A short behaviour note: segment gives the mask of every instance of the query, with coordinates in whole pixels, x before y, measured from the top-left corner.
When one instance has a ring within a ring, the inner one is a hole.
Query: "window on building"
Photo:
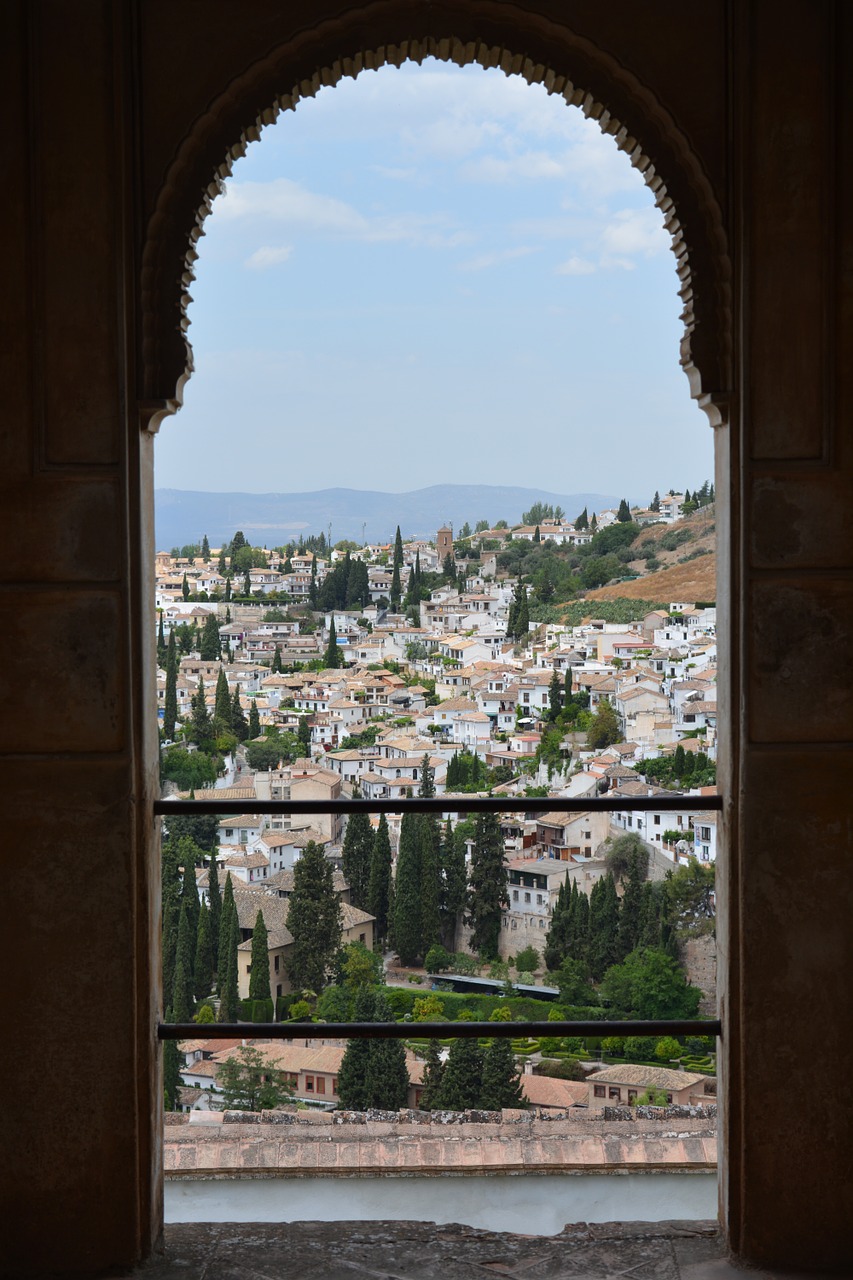
[[[594,1096],[604,1098],[606,1095],[606,1091],[604,1085],[594,1085]]]
[[[319,1094],[325,1094],[326,1090],[325,1085],[325,1078],[321,1076],[317,1076],[316,1081],[316,1092]]]
[[[616,1086],[612,1086],[609,1088],[608,1095],[609,1099],[621,1100],[621,1091],[620,1087]]]
[[[305,1088],[306,1092],[314,1092],[314,1077],[311,1075],[306,1075],[305,1082]]]
[[[628,1089],[628,1103],[635,1102],[638,1095],[637,1090],[633,1089]]]
[[[524,899],[525,903],[530,903],[532,899],[531,900],[531,895],[529,892],[525,892]]]

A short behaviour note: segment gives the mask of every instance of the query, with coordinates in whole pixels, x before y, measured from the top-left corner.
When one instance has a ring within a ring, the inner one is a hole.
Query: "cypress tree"
[[[549,687],[549,699],[550,717],[552,721],[556,721],[561,709],[561,683],[555,667],[552,672],[552,676]]]
[[[203,860],[203,853],[190,837],[182,837],[178,843],[178,856],[183,865],[183,870],[181,894],[181,904],[186,906],[188,912],[193,935],[193,947],[194,947],[200,912],[200,903],[195,872],[196,862]]]
[[[163,999],[164,1004],[171,1005],[177,952],[179,926],[181,913],[180,887],[177,877],[167,881],[164,876],[163,890],[162,947],[162,965]]]
[[[622,522],[630,522],[632,517],[627,501],[623,498],[620,502],[617,515],[617,521]]]
[[[232,718],[232,710],[231,701],[224,669],[220,667],[217,682],[214,711],[214,719],[219,730],[226,730],[231,728]]]
[[[591,533],[596,534],[598,526],[597,517],[594,512],[590,520],[589,529]]]
[[[183,599],[185,602],[189,599],[190,591],[187,579],[186,572],[183,575],[181,591]]]
[[[400,567],[395,561],[392,572],[392,579],[390,589],[390,604],[392,611],[397,612],[399,609],[401,597],[401,586]]]
[[[295,865],[293,891],[289,900],[287,926],[294,939],[288,964],[289,979],[295,989],[309,989],[319,994],[326,984],[326,976],[340,947],[341,929],[341,906],[333,884],[332,865],[316,842],[309,841]]]
[[[342,851],[342,862],[343,874],[350,888],[350,899],[353,905],[364,910],[368,908],[372,850],[374,845],[374,838],[368,813],[355,813],[350,816],[347,822]],[[353,788],[353,799],[359,798],[360,794],[358,787]]]
[[[226,875],[218,932],[217,967],[218,991],[221,996],[224,987],[227,967],[232,915],[236,915],[233,887],[230,870]]]
[[[238,966],[238,949],[240,941],[240,931],[236,907],[229,913],[224,966],[224,981],[220,973],[220,1004],[218,1022],[233,1022],[237,1020],[240,1012]]]
[[[428,1044],[422,1082],[423,1090],[418,1105],[421,1110],[430,1111],[435,1107],[435,1099],[439,1096],[444,1073],[444,1064],[440,1055],[440,1046],[438,1040],[430,1040]]]
[[[250,740],[254,740],[260,736],[261,732],[260,718],[255,699],[251,698],[248,722],[248,736]]]
[[[230,602],[232,595],[232,577],[230,573],[225,576],[225,583],[224,598],[226,602]]]
[[[638,862],[635,858],[631,864],[627,881],[624,888],[619,914],[618,951],[618,958],[620,962],[638,946],[642,926],[643,876]]]
[[[656,490],[652,501],[650,505],[650,510],[656,513],[660,512],[660,498],[659,491]]]
[[[218,963],[220,923],[223,909],[222,895],[220,890],[218,874],[218,859],[215,851],[210,854],[208,876],[208,899],[209,921],[212,956],[212,963],[215,970]]]
[[[309,724],[307,715],[300,717],[297,733],[297,736],[301,752],[303,756],[310,758],[311,754],[311,729]]]
[[[539,525],[536,525],[532,541],[535,545],[541,543],[541,537]]]
[[[375,928],[379,938],[387,939],[389,918],[389,900],[392,883],[392,854],[386,817],[383,813],[380,818],[371,851],[368,893],[368,910],[375,918]]]
[[[395,943],[402,965],[413,965],[423,953],[423,942],[421,928],[421,856],[420,823],[417,815],[405,813],[401,821],[395,889],[394,931]]]
[[[673,758],[673,771],[675,776],[679,778],[683,776],[685,769],[685,751],[680,741],[677,745]]]
[[[342,658],[339,646],[338,647],[334,616],[332,616],[330,623],[328,643],[324,658],[324,666],[329,669],[338,669],[342,664]]]
[[[210,547],[208,537],[205,533],[203,537],[201,547],[201,556],[204,562],[208,563],[210,559]]]
[[[526,591],[522,585],[522,594],[517,613],[516,620],[516,637],[520,640],[526,640],[529,633],[529,605]]]
[[[242,707],[239,683],[234,690],[231,701],[231,729],[239,742],[244,742],[249,735],[249,725]]]
[[[210,740],[212,733],[212,722],[207,706],[203,678],[199,676],[198,689],[192,700],[192,716],[191,720],[193,740],[199,745]]]
[[[247,569],[244,576],[242,591],[243,597],[247,599],[251,598],[252,590],[250,571]]]
[[[212,662],[220,660],[221,655],[221,645],[218,622],[215,613],[208,613],[205,619],[199,646],[199,656],[202,661]]]
[[[252,1001],[265,1001],[271,999],[271,987],[269,965],[268,931],[260,908],[257,914],[252,936],[252,942],[248,999]]]
[[[599,982],[607,969],[617,961],[619,953],[619,901],[612,875],[608,872],[594,887],[590,899],[588,959],[593,978]]]
[[[579,531],[587,530],[589,527],[589,520],[587,507],[585,506],[583,510],[574,523],[575,529]]]
[[[170,630],[166,656],[166,679],[164,701],[164,732],[166,739],[173,739],[177,720],[177,694],[176,689],[178,669],[178,662],[174,630]]]
[[[186,1022],[190,1020],[194,1011],[193,971],[196,946],[196,940],[192,920],[184,902],[181,907],[171,1005],[177,1022]]]
[[[194,994],[199,1002],[211,994],[213,987],[213,961],[214,955],[212,941],[210,912],[205,902],[201,901],[194,964]]]
[[[157,658],[158,666],[163,667],[165,663],[167,652],[164,630],[164,620],[163,611],[159,609],[158,614],[159,621],[158,626],[157,651]]]
[[[550,926],[546,935],[544,950],[544,959],[547,970],[556,971],[568,953],[571,908],[573,903],[566,879],[560,885],[551,917]]]
[[[309,587],[309,604],[312,609],[317,608],[317,574],[316,555],[312,553],[311,571]]]
[[[467,923],[472,927],[471,944],[475,952],[490,960],[497,959],[503,909],[508,905],[508,878],[504,858],[504,849],[498,816],[494,814],[479,814],[476,819],[474,847],[471,864]]]
[[[419,822],[420,833],[421,891],[421,943],[424,955],[432,944],[440,941],[441,935],[441,836],[437,820],[430,815],[421,815]],[[435,798],[434,774],[427,752],[422,759],[418,795],[424,799]]]
[[[454,1039],[451,1045],[442,1080],[433,1105],[435,1109],[457,1111],[475,1108],[479,1105],[483,1070],[483,1054],[476,1039]]]
[[[506,1108],[524,1108],[528,1106],[523,1094],[519,1070],[513,1054],[511,1042],[503,1038],[493,1038],[488,1044],[484,1053],[479,1106],[486,1110],[497,1111]]]
[[[449,818],[446,823],[441,846],[442,897],[441,904],[443,941],[448,950],[454,951],[459,917],[465,906],[467,895],[467,873],[465,857],[465,845],[462,832],[454,832]]]
[[[584,892],[578,889],[574,911],[573,928],[573,938],[572,942],[574,949],[573,958],[583,960],[588,958],[589,948],[590,897]]]
[[[365,1039],[355,1039],[348,1041],[337,1077],[337,1087],[340,1109],[359,1111],[367,1110],[371,1106],[370,1065],[370,1051],[372,1042]],[[372,991],[363,987],[358,992],[355,1003],[354,1020],[360,1022],[375,1021],[375,1003]]]
[[[168,1040],[164,1043],[163,1054],[164,1092],[164,1109],[169,1112],[176,1108],[178,1100],[178,1090],[182,1085],[182,1080],[180,1072],[180,1052],[178,1042],[174,1040]],[[177,1021],[173,1011],[170,1007],[166,1012],[165,1021],[171,1023]]]
[[[405,1049],[401,1041],[389,1040],[354,1040],[349,1042],[338,1075],[338,1090],[341,1108],[353,1110],[365,1110],[371,1108],[395,1110],[405,1106],[410,1082],[406,1065]],[[393,1020],[387,1001],[381,993],[363,987],[357,996],[355,1010],[355,1021],[374,1022],[389,1022]]]
[[[275,674],[276,673],[282,673],[282,665],[280,645],[276,643],[270,671]]]

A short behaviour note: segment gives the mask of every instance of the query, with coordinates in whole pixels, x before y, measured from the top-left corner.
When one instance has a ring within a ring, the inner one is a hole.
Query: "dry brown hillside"
[[[620,598],[666,601],[712,601],[716,599],[716,566],[715,513],[712,505],[673,525],[654,525],[644,530],[634,545],[638,552],[651,553],[654,559],[637,558],[628,567],[642,576],[630,581],[617,583],[588,592],[586,598],[606,600]]]

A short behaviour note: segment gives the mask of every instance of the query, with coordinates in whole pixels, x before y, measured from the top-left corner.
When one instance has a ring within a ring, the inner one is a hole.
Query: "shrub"
[[[622,1055],[624,1052],[624,1039],[621,1037],[605,1037],[601,1042],[601,1047],[605,1053],[616,1055]]]
[[[521,950],[515,959],[516,968],[520,971],[533,972],[539,968],[541,964],[541,958],[540,954],[534,946],[530,945]]]
[[[626,1058],[637,1058],[646,1061],[654,1057],[657,1041],[652,1037],[632,1037],[625,1038],[624,1045],[624,1051]]]
[[[570,1058],[562,1061],[551,1059],[542,1059],[536,1069],[536,1074],[544,1075],[549,1077],[570,1080],[585,1080],[585,1073],[576,1059]]]
[[[438,944],[434,944],[429,950],[425,957],[425,967],[429,973],[439,973],[445,971],[450,970],[453,962],[453,958],[449,952],[442,946]]]
[[[666,1061],[679,1058],[683,1051],[679,1042],[672,1037],[662,1037],[657,1042],[654,1053],[656,1058],[662,1061]]]

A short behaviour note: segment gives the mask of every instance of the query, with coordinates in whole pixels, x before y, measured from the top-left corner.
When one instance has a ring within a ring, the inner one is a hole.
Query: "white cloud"
[[[584,275],[593,274],[597,269],[595,264],[587,259],[582,258],[578,256],[573,256],[557,266],[556,270],[557,274],[566,275]]]
[[[502,264],[528,255],[538,250],[530,246],[519,246],[514,248],[483,254],[459,264],[458,269],[464,271],[478,271]]]
[[[224,223],[271,223],[284,225],[291,234],[301,232],[367,242],[398,242],[420,247],[439,248],[456,247],[472,238],[443,213],[420,214],[408,212],[368,217],[344,201],[308,190],[291,179],[279,178],[268,182],[229,182],[224,200],[217,203],[214,212]]]
[[[286,246],[261,246],[246,259],[245,265],[251,269],[261,270],[278,265],[288,260],[292,253],[294,247],[286,244]]]
[[[608,264],[623,266],[636,257],[650,258],[664,251],[669,245],[670,239],[665,230],[661,213],[654,206],[641,209],[624,209],[614,214],[611,220],[602,230],[601,237],[602,259]]]

